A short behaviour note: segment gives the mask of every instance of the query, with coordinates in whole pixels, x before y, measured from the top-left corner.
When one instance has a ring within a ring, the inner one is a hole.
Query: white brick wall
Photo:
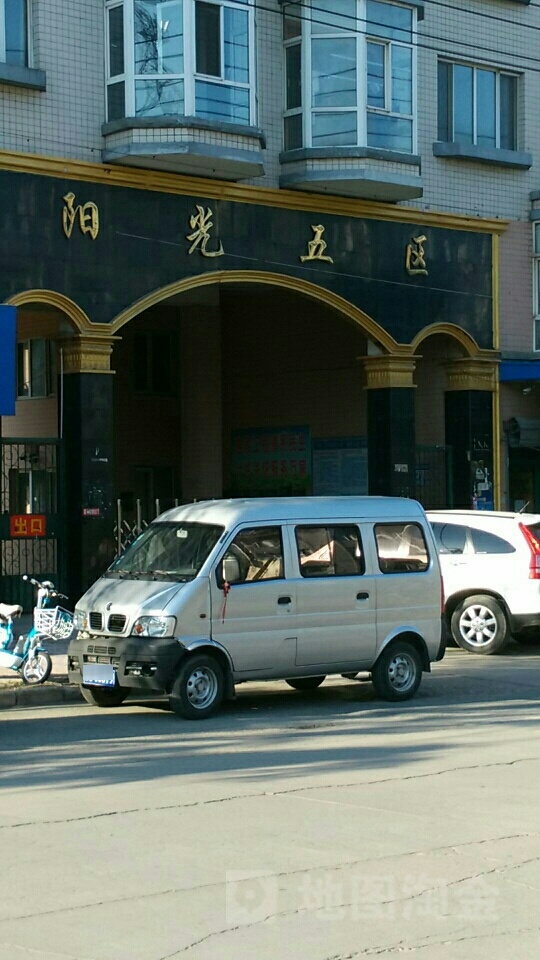
[[[33,66],[46,71],[47,91],[39,92],[0,84],[0,109],[2,117],[0,144],[2,149],[35,153],[100,162],[102,146],[101,125],[104,119],[104,97],[103,0],[35,0],[32,5]]]
[[[426,0],[424,20],[418,24],[418,151],[421,155],[424,196],[420,201],[410,201],[413,207],[526,220],[530,208],[528,193],[540,185],[540,113],[536,107],[540,97],[540,63],[518,59],[517,51],[528,51],[533,58],[540,35],[540,9],[536,3],[528,6],[507,2],[468,0],[467,8],[436,5]],[[0,84],[2,148],[100,162],[103,145],[101,126],[105,116],[103,0],[33,0],[33,31],[34,65],[47,71],[47,92],[32,91]],[[481,57],[498,66],[524,71],[520,87],[520,148],[532,152],[534,161],[530,172],[469,161],[433,157],[432,144],[437,138],[437,52],[478,63]],[[266,176],[253,182],[276,187],[280,173],[279,154],[282,147],[283,68],[281,7],[277,0],[267,0],[263,9],[257,11],[257,65],[258,123],[267,137]],[[156,138],[156,132],[137,131],[136,139]],[[491,19],[477,15],[487,13],[500,19]]]

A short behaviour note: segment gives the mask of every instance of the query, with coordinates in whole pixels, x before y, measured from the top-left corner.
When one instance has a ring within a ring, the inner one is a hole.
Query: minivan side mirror
[[[222,560],[220,571],[220,576],[222,583],[234,584],[242,581],[243,579],[242,573],[238,559],[228,553]]]

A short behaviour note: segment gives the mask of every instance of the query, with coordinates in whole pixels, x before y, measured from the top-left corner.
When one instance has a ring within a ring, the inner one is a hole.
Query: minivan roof
[[[407,498],[364,496],[360,497],[281,497],[209,500],[192,503],[173,508],[160,515],[157,521],[178,521],[215,523],[229,527],[243,521],[269,523],[294,520],[328,520],[344,518],[363,518],[380,520],[416,518],[425,514],[418,501]]]

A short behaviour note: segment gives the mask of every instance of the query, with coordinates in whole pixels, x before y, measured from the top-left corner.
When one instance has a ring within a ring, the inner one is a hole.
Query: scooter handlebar
[[[44,581],[42,582],[29,576],[26,574],[22,576],[23,580],[30,583],[40,589],[46,590],[51,596],[56,596],[64,599],[68,599],[68,597],[56,590],[54,584],[50,581]]]

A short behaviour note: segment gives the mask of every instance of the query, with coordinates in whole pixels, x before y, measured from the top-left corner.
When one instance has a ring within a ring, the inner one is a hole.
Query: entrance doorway
[[[116,458],[116,487],[123,504],[174,499],[184,502],[215,497],[325,493],[367,494],[367,405],[360,359],[368,350],[366,333],[357,324],[323,304],[286,289],[268,285],[234,283],[195,288],[152,307],[121,328],[121,340],[114,346]]]

